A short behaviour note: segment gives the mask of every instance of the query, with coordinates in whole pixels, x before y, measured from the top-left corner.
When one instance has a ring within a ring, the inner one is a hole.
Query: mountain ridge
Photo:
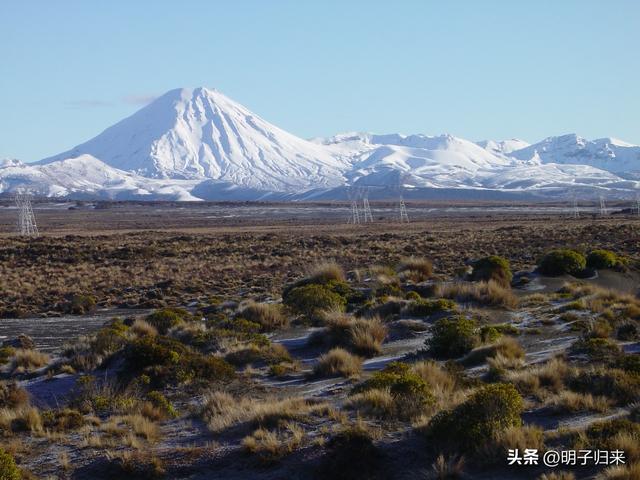
[[[174,89],[80,145],[32,164],[25,164],[13,159],[0,160],[0,193],[26,189],[42,195],[56,197],[91,196],[111,198],[174,198],[180,200],[217,199],[303,199],[312,196],[341,196],[345,186],[364,186],[388,189],[389,194],[400,189],[414,189],[414,194],[434,189],[457,191],[498,191],[545,196],[562,194],[562,190],[589,191],[594,194],[631,195],[640,190],[640,147],[614,138],[586,139],[575,134],[548,137],[533,145],[518,139],[473,142],[450,134],[439,135],[350,132],[305,140],[282,130],[216,90],[199,87],[191,89]]]

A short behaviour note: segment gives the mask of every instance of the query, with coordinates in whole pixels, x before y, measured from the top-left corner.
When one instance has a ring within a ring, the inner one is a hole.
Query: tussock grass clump
[[[599,474],[597,475],[596,480],[636,480],[640,479],[640,463],[629,463],[631,464],[611,466],[605,469]]]
[[[452,451],[460,453],[476,453],[481,446],[486,444],[510,427],[520,427],[522,423],[520,416],[525,405],[522,398],[513,385],[509,384],[495,383],[481,388],[464,402],[453,409],[440,412],[433,417],[427,426],[426,432],[427,436],[435,445],[442,446],[444,450]]]
[[[378,317],[364,318],[358,318],[347,315],[340,312],[333,311],[325,315],[325,329],[314,334],[310,339],[310,343],[314,344],[323,343],[329,346],[340,346],[356,354],[366,357],[374,356],[382,351],[382,344],[388,332],[387,328],[384,324]]]
[[[520,393],[527,395],[535,395],[539,397],[543,396],[542,391],[548,391],[554,393],[560,393],[564,388],[566,378],[570,372],[570,368],[563,359],[555,358],[543,364],[532,366],[522,370],[512,371],[507,372],[505,376],[505,380],[514,384]]]
[[[593,423],[577,436],[574,440],[574,447],[578,449],[593,448],[605,450],[624,450],[627,458],[628,462],[640,462],[640,424],[631,421],[625,418],[617,418],[615,419]]]
[[[148,322],[142,319],[136,319],[131,326],[131,332],[140,337],[144,336],[148,336],[153,337],[158,335],[158,330]]]
[[[464,457],[452,456],[448,458],[441,454],[440,454],[432,465],[431,468],[431,474],[424,477],[427,478],[437,480],[454,480],[463,478],[464,468],[465,462]]]
[[[261,400],[245,397],[235,397],[225,392],[217,391],[209,394],[205,397],[202,412],[202,416],[210,430],[214,432],[220,432],[235,425],[243,425],[253,428],[261,427],[268,428],[277,426],[281,421],[304,421],[310,414],[326,412],[328,407],[325,403],[315,402],[299,397],[280,399],[269,398]]]
[[[14,372],[27,371],[32,371],[38,369],[47,365],[50,360],[50,356],[46,353],[35,350],[27,349],[16,349],[11,362],[11,368]]]
[[[484,445],[478,447],[477,457],[482,465],[502,464],[503,460],[507,454],[509,449],[516,449],[523,451],[526,449],[536,449],[541,452],[544,448],[544,438],[543,429],[537,426],[510,426],[502,430],[497,431],[489,441]]]
[[[494,255],[479,259],[473,263],[473,269],[471,275],[471,279],[474,281],[485,281],[483,282],[493,281],[506,288],[510,286],[512,279],[512,274],[509,261],[502,257]]]
[[[601,396],[594,396],[589,393],[578,393],[566,390],[547,399],[545,405],[551,409],[555,413],[563,414],[568,413],[576,413],[588,411],[601,413],[605,413],[609,410],[611,403],[607,397]]]
[[[557,276],[565,274],[573,275],[577,275],[585,269],[587,262],[583,254],[571,249],[558,249],[547,252],[538,262],[538,269],[542,274],[552,276]]]
[[[536,480],[575,480],[575,476],[572,472],[564,471],[552,471],[545,473],[541,474]]]
[[[287,422],[284,426],[273,431],[262,428],[257,429],[250,435],[245,437],[242,441],[242,445],[246,451],[252,454],[257,455],[261,462],[266,464],[270,464],[275,462],[294,451],[302,445],[305,436],[305,432],[302,428],[291,422]]]
[[[362,370],[362,359],[354,355],[343,349],[338,347],[331,350],[327,353],[319,357],[317,362],[313,369],[313,375],[323,377],[338,376],[342,376],[347,378],[359,376]]]
[[[585,337],[578,340],[571,347],[574,352],[579,353],[586,354],[591,360],[600,362],[605,361],[611,361],[617,358],[621,353],[621,348],[613,341],[607,338],[594,337],[594,338]]]
[[[371,417],[384,418],[393,418],[396,413],[396,407],[394,398],[389,389],[370,389],[352,395],[346,400],[345,407],[355,410],[360,414]]]
[[[310,283],[325,284],[331,282],[346,282],[346,277],[345,272],[341,266],[335,262],[324,262],[313,267],[306,279]]]
[[[415,282],[419,282],[427,280],[433,276],[433,264],[429,259],[412,257],[408,257],[401,260],[398,266],[397,271],[401,273],[404,278],[409,279]]]
[[[239,315],[249,321],[259,324],[261,327],[262,331],[272,331],[281,328],[285,328],[288,326],[289,320],[287,316],[283,314],[281,305],[273,304],[249,302],[240,310]]]
[[[42,418],[38,409],[31,406],[22,406],[14,409],[8,408],[0,409],[0,429],[6,432],[21,432],[25,431],[30,432],[42,432],[43,428]]]
[[[0,408],[14,408],[29,405],[29,393],[15,382],[0,381]]]
[[[481,305],[498,306],[508,308],[512,308],[518,305],[517,297],[508,289],[493,280],[486,282],[469,283],[459,282],[439,287],[438,295],[447,298],[454,299],[459,302],[463,303],[468,302],[477,303]]]
[[[266,345],[259,345],[251,344],[245,348],[240,348],[229,353],[225,356],[225,360],[236,366],[245,366],[249,364],[260,364],[275,365],[281,363],[292,363],[293,359],[287,349],[281,344],[270,343]]]
[[[516,339],[509,337],[502,337],[496,342],[492,344],[479,347],[468,353],[461,361],[464,365],[476,365],[493,358],[502,357],[502,359],[515,360],[523,360],[525,356],[525,352],[523,348]]]
[[[432,336],[426,341],[430,354],[437,358],[456,358],[465,354],[474,348],[478,342],[477,325],[475,320],[461,316],[450,318],[444,318],[437,321],[432,328]]]

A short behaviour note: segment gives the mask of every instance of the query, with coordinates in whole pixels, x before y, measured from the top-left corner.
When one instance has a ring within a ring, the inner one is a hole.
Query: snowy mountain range
[[[640,191],[640,147],[610,137],[591,141],[572,134],[548,138],[531,145],[521,140],[473,142],[449,135],[434,136],[389,134],[347,133],[328,138],[301,139],[271,124],[216,90],[196,88],[171,90],[134,114],[110,127],[94,138],[70,150],[34,163],[26,164],[13,159],[0,160],[0,193],[8,194],[22,189],[43,196],[85,199],[91,198],[193,200],[281,200],[342,199],[366,188],[372,198],[394,197],[401,193],[409,198],[501,198],[518,196],[541,197],[565,196],[571,192],[582,195],[630,196]]]

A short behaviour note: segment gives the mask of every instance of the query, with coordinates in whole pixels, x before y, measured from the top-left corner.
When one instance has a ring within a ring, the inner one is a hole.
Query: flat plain
[[[34,206],[41,236],[32,240],[13,236],[16,209],[0,206],[0,317],[5,317],[0,420],[3,447],[15,458],[25,478],[229,478],[542,478],[634,478],[640,457],[638,341],[640,313],[639,286],[640,218],[627,211],[601,217],[585,210],[577,219],[557,205],[409,205],[410,224],[396,222],[394,204],[374,205],[374,223],[348,225],[349,204],[229,204],[59,203]],[[626,466],[589,465],[582,467],[507,466],[508,448],[565,449],[596,448],[626,451]],[[58,326],[64,331],[53,338],[42,325]],[[28,330],[33,338],[17,337]]]

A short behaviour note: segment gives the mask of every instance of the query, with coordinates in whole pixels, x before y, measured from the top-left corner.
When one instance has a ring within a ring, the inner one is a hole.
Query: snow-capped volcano
[[[448,190],[453,198],[464,190],[467,199],[480,190],[482,199],[494,194],[563,195],[569,190],[614,195],[635,195],[640,186],[640,147],[612,139],[586,140],[576,135],[551,137],[532,145],[520,140],[473,142],[447,134],[437,136],[392,134],[346,133],[327,138],[301,139],[273,125],[216,90],[197,88],[171,90],[134,114],[109,128],[94,138],[68,151],[31,164],[10,160],[0,160],[0,194],[26,188],[39,195],[62,197],[137,199],[212,200],[324,199],[345,198],[345,186],[366,186],[375,188],[380,195],[410,188],[413,198],[429,197],[434,190],[439,190],[439,199]]]
[[[152,178],[183,179],[215,179],[245,186],[277,191],[298,191],[315,187],[333,187],[344,183],[342,173],[346,166],[324,149],[315,144],[294,136],[267,122],[216,90],[201,88],[171,90],[131,116],[119,122],[92,139],[68,151],[43,160],[42,164],[87,154],[99,159],[112,167]]]

